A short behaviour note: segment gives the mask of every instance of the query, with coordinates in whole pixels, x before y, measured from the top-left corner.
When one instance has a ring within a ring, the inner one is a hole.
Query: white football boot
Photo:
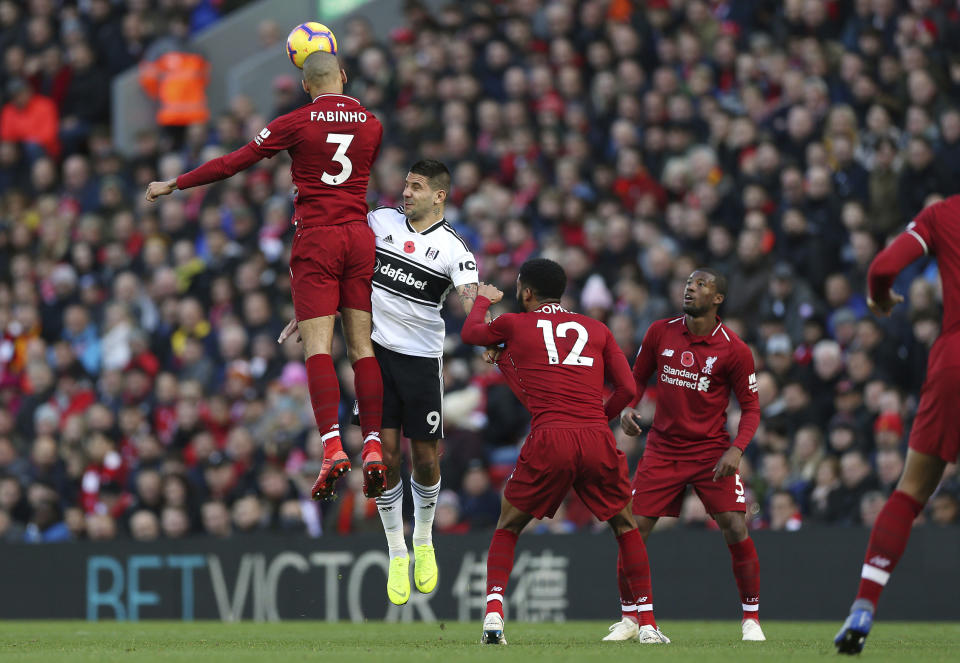
[[[766,639],[758,620],[754,619],[747,619],[742,622],[742,641],[765,641]]]
[[[602,639],[602,641],[625,641],[639,638],[639,632],[640,628],[638,622],[625,618],[609,627],[609,634]]]
[[[504,620],[499,614],[493,612],[486,614],[483,624],[483,630],[481,644],[507,645],[507,642],[504,636]]]
[[[640,643],[647,644],[667,644],[671,642],[669,638],[662,633],[659,629],[651,625],[645,625],[640,627],[639,628],[638,639]]]

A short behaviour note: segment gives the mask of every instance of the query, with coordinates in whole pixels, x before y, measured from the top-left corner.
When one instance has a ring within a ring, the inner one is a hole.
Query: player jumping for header
[[[335,316],[340,309],[348,356],[353,365],[364,444],[363,448],[364,494],[374,498],[382,492],[386,478],[380,439],[382,380],[371,342],[371,282],[375,258],[375,239],[366,221],[366,194],[370,169],[379,151],[383,125],[355,99],[342,93],[347,77],[334,54],[316,51],[303,62],[303,87],[313,102],[272,121],[248,145],[168,181],[150,183],[145,196],[149,202],[175,191],[223,180],[284,149],[292,158],[291,174],[297,189],[294,221],[297,226],[290,259],[291,286],[297,325],[303,341],[311,403],[325,447],[320,474],[311,491],[314,499],[331,498],[336,479],[350,469],[350,462],[342,447],[339,430],[339,384],[331,356]]]

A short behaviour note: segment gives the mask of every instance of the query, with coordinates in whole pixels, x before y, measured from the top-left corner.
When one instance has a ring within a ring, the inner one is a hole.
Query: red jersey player
[[[297,189],[294,220],[297,227],[290,259],[291,284],[296,320],[285,333],[298,329],[304,344],[310,396],[315,418],[325,444],[322,470],[311,492],[315,499],[332,497],[335,480],[351,467],[341,444],[338,425],[339,385],[331,356],[335,314],[340,309],[348,355],[353,364],[363,434],[364,494],[374,498],[382,492],[386,476],[379,436],[381,419],[382,379],[371,341],[371,284],[375,259],[375,238],[366,221],[366,192],[371,166],[379,152],[383,125],[354,98],[342,94],[346,76],[335,55],[318,51],[304,60],[302,85],[314,101],[273,121],[246,146],[166,182],[151,182],[145,195],[149,202],[175,191],[223,180],[263,159],[287,149],[292,158],[291,174]]]
[[[525,313],[501,315],[488,324],[483,321],[489,306],[502,298],[503,293],[488,284],[480,284],[477,299],[462,329],[462,339],[469,344],[484,346],[506,343],[498,361],[511,387],[532,414],[531,429],[504,492],[499,520],[490,546],[487,565],[487,605],[482,640],[485,644],[506,644],[503,634],[503,599],[512,568],[517,537],[532,518],[552,517],[572,487],[597,518],[609,522],[617,538],[621,561],[633,601],[649,592],[649,567],[645,548],[630,510],[630,496],[626,458],[617,448],[607,422],[635,396],[628,363],[609,331],[601,322],[563,309],[559,303],[566,286],[566,275],[556,262],[537,258],[521,265],[517,285],[517,297]],[[642,642],[670,642],[655,626],[634,627]],[[605,404],[602,395],[605,376],[613,381],[616,389]]]
[[[651,376],[657,375],[657,407],[644,452],[633,480],[633,508],[641,535],[645,540],[660,516],[678,516],[686,487],[691,484],[708,510],[718,524],[731,553],[735,578],[742,598],[742,640],[765,640],[759,621],[759,560],[746,526],[744,489],[737,471],[741,455],[755,433],[760,419],[754,363],[750,349],[733,331],[725,327],[716,314],[726,295],[726,277],[713,269],[698,269],[688,277],[683,298],[683,316],[656,321],[647,330],[632,371],[641,397]],[[634,605],[621,591],[622,621],[612,626],[611,634],[632,632],[628,623],[637,618],[642,626],[649,618],[650,602]],[[733,390],[742,410],[737,437],[731,442],[726,429],[726,412]],[[621,418],[621,428],[629,435],[640,433],[637,411],[626,409]]]
[[[862,568],[859,588],[849,616],[834,640],[840,654],[854,654],[862,651],[881,592],[905,550],[912,524],[940,483],[947,463],[956,462],[960,453],[960,428],[955,419],[960,402],[960,196],[953,196],[924,209],[893,242],[874,258],[868,272],[868,305],[874,314],[885,317],[904,298],[890,289],[898,273],[922,255],[936,256],[943,286],[943,319],[941,331],[929,354],[926,377],[909,439],[909,447],[902,476],[877,518],[872,530]]]

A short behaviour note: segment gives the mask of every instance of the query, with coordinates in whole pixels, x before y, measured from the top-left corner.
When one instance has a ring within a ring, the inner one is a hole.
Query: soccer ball
[[[296,67],[302,68],[305,60],[311,54],[318,51],[324,51],[336,55],[338,50],[336,37],[328,27],[318,22],[306,22],[294,28],[290,33],[286,42],[286,50],[289,58]]]

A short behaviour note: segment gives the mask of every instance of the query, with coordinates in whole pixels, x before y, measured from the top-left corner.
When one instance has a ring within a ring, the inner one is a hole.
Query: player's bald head
[[[325,51],[316,51],[306,58],[303,65],[303,80],[312,89],[328,85],[340,79],[341,69],[337,56]]]

